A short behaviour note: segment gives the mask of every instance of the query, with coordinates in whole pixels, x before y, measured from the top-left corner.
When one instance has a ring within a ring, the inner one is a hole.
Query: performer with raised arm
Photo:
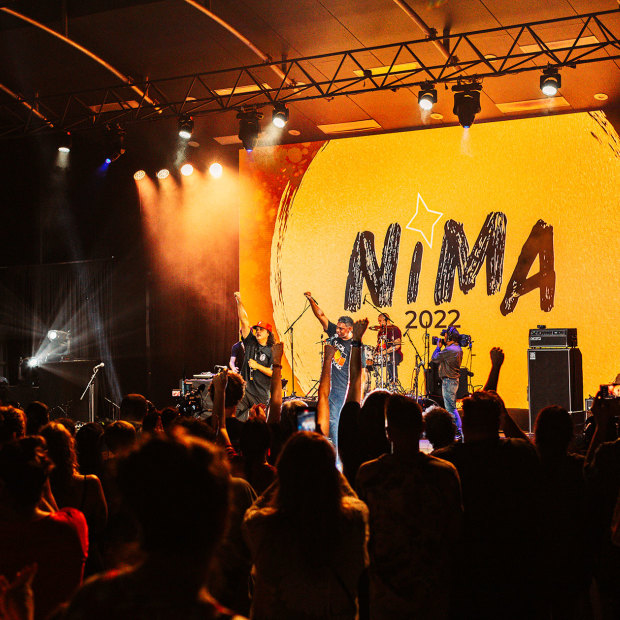
[[[275,342],[272,325],[261,320],[252,327],[239,292],[234,292],[241,329],[242,341],[245,348],[245,355],[240,374],[246,382],[245,394],[237,407],[237,418],[243,421],[247,421],[249,409],[255,404],[262,403],[266,405],[269,401],[270,387],[270,380],[272,373],[272,346]]]
[[[384,362],[387,372],[387,379],[388,385],[395,386],[398,382],[398,365],[402,362],[403,356],[401,349],[401,343],[402,335],[401,331],[393,322],[387,313],[382,313],[378,315],[379,329],[377,339],[377,353],[384,357]]]
[[[331,367],[331,385],[329,397],[329,438],[337,448],[337,437],[340,412],[344,403],[347,391],[349,378],[349,363],[351,346],[360,346],[360,342],[354,342],[352,337],[353,319],[345,315],[340,317],[336,323],[331,322],[315,301],[310,292],[303,293],[308,300],[314,314],[329,337],[329,342],[336,348]]]
[[[460,375],[460,368],[463,357],[463,352],[459,342],[459,332],[455,327],[450,327],[442,332],[442,337],[438,339],[436,348],[432,355],[432,360],[438,360],[439,364],[439,376],[442,382],[442,394],[445,408],[452,416],[457,427],[456,440],[461,442],[462,438],[462,427],[461,420],[456,407],[456,395],[458,390]]]

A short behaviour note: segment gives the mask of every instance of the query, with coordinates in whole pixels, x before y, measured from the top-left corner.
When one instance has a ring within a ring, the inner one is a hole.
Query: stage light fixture
[[[106,163],[109,164],[115,161],[125,153],[125,148],[124,143],[126,132],[118,123],[113,125],[106,125],[105,133],[106,151]]]
[[[168,169],[164,168],[158,171],[156,175],[158,179],[166,179],[169,175],[170,173]]]
[[[476,82],[464,84],[460,83],[452,87],[454,94],[454,102],[453,113],[457,115],[460,123],[465,129],[469,129],[474,122],[476,114],[481,111],[480,98],[481,84]]]
[[[39,363],[39,362],[38,358],[34,357],[32,357],[27,360],[27,366],[30,368],[34,368],[38,367]]]
[[[272,124],[277,127],[281,129],[285,127],[288,122],[289,118],[289,111],[287,107],[284,103],[278,102],[274,104],[274,108],[272,114]]]
[[[437,92],[432,83],[426,83],[421,85],[420,90],[418,94],[418,103],[421,109],[425,111],[430,111],[435,103],[437,102]]]
[[[65,359],[70,355],[71,335],[70,331],[63,331],[54,329],[50,329],[47,333],[47,339],[49,343],[44,350],[45,351],[44,362],[53,361],[61,359]]]
[[[191,163],[187,163],[182,166],[180,170],[182,175],[185,176],[189,176],[194,172],[194,168]]]
[[[210,164],[209,171],[210,175],[215,178],[219,178],[222,176],[223,172],[223,168],[221,164],[217,162]]]
[[[246,151],[251,152],[255,147],[257,143],[260,130],[260,120],[263,116],[263,114],[253,109],[249,110],[241,110],[237,115],[237,119],[239,119],[239,131],[238,136],[242,143]]]
[[[193,131],[194,127],[194,121],[192,117],[188,114],[184,114],[179,117],[178,128],[178,135],[185,140],[189,140],[192,136]]]
[[[561,86],[561,77],[557,69],[548,66],[543,72],[540,78],[540,89],[546,96],[551,97],[556,95]]]
[[[139,181],[145,178],[146,174],[147,173],[143,170],[139,170],[135,172],[133,176],[134,180]]]
[[[61,136],[58,147],[58,151],[62,153],[69,153],[71,149],[72,144],[72,140],[70,132],[67,132]]]

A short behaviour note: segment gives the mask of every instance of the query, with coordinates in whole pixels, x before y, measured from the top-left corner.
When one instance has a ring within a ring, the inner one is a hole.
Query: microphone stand
[[[116,418],[116,412],[120,412],[120,406],[111,400],[107,397],[104,396],[104,400],[111,405],[112,409],[112,419],[115,420],[120,419],[120,415]]]
[[[291,336],[291,366],[292,378],[291,382],[292,388],[291,392],[290,397],[296,397],[295,387],[294,358],[294,325],[297,323],[310,307],[308,299],[305,307],[299,316],[292,322],[284,333],[285,336],[290,330]]]
[[[88,391],[89,394],[89,422],[95,422],[94,410],[95,406],[94,399],[94,381],[101,366],[97,366],[93,368],[93,373],[81,396],[79,400],[82,401]]]
[[[404,334],[412,345],[415,352],[414,382],[413,387],[415,395],[417,401],[419,394],[419,372],[421,367],[424,367],[423,359],[414,343],[409,333],[409,329],[406,329]]]

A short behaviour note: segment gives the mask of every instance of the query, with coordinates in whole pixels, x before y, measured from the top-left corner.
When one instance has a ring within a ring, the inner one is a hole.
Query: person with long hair
[[[261,403],[266,405],[269,401],[270,386],[272,374],[272,347],[275,342],[273,325],[265,321],[259,321],[255,324],[251,325],[239,292],[234,292],[237,310],[245,352],[244,360],[240,373],[245,382],[245,392],[237,407],[237,417],[244,422],[248,420],[249,410],[253,405]]]
[[[244,532],[253,560],[254,593],[251,618],[273,620],[294,618],[301,620],[325,618],[354,620],[357,616],[357,589],[359,578],[367,564],[368,509],[355,495],[337,469],[335,453],[327,439],[316,433],[300,432],[293,435],[284,446],[277,463],[277,478],[272,494],[263,496],[245,513]]]
[[[28,436],[5,444],[0,450],[0,573],[9,582],[36,569],[36,576],[32,583],[34,598],[34,620],[44,620],[61,604],[70,598],[81,582],[87,553],[87,526],[83,513],[72,508],[63,508],[57,511],[44,509],[41,502],[50,472],[53,465],[47,454],[44,440],[38,436]]]
[[[79,473],[74,439],[69,432],[63,425],[53,421],[41,429],[41,435],[46,439],[48,454],[54,465],[50,478],[51,489],[59,508],[71,507],[81,511],[84,515],[88,524],[89,542],[89,551],[85,574],[92,574],[104,568],[99,553],[98,540],[104,529],[107,521],[107,506],[101,483],[98,477],[92,474],[84,475]]]

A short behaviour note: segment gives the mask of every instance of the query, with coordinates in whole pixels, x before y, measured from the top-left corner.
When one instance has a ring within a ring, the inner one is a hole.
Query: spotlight
[[[476,114],[481,111],[480,100],[480,96],[481,84],[475,83],[459,84],[451,88],[454,93],[454,102],[453,113],[457,115],[460,123],[466,130],[473,124]]]
[[[39,362],[38,358],[34,357],[32,357],[27,360],[27,366],[30,368],[34,368],[38,367],[39,363]]]
[[[241,110],[237,115],[239,122],[239,131],[238,136],[247,152],[251,152],[255,147],[257,143],[260,130],[260,120],[263,116],[263,114],[255,110]]]
[[[221,164],[216,162],[210,165],[209,170],[210,175],[215,178],[219,178],[222,176],[223,172],[223,168]]]
[[[284,103],[279,102],[274,104],[274,107],[272,115],[272,122],[274,126],[281,129],[285,127],[288,122],[289,118],[289,111],[287,107]]]
[[[158,179],[164,179],[168,177],[170,173],[168,169],[164,168],[160,170],[159,170],[156,175]]]
[[[70,132],[66,132],[68,133],[62,135],[59,141],[58,151],[62,153],[69,153],[71,149],[72,144],[72,140]]]
[[[139,170],[135,172],[133,176],[134,180],[139,181],[146,177],[146,172],[143,170]]]
[[[427,111],[431,111],[432,107],[437,101],[437,92],[432,83],[425,83],[421,85],[420,90],[418,94],[418,103],[421,109]]]
[[[557,69],[548,66],[543,72],[540,78],[540,89],[546,96],[551,97],[556,95],[561,86],[561,77]]]
[[[118,123],[114,125],[107,125],[105,131],[106,153],[106,163],[109,164],[115,161],[125,153],[124,143],[126,132]]]
[[[50,344],[46,348],[46,352],[45,361],[53,361],[68,357],[70,352],[71,336],[70,331],[65,331],[50,329],[47,333],[47,338]]]
[[[179,117],[178,132],[179,136],[185,140],[189,140],[192,136],[194,126],[194,122],[192,117],[188,114],[184,114]]]
[[[189,176],[193,173],[194,169],[192,165],[193,164],[187,163],[182,166],[180,170],[182,175],[185,176]]]

